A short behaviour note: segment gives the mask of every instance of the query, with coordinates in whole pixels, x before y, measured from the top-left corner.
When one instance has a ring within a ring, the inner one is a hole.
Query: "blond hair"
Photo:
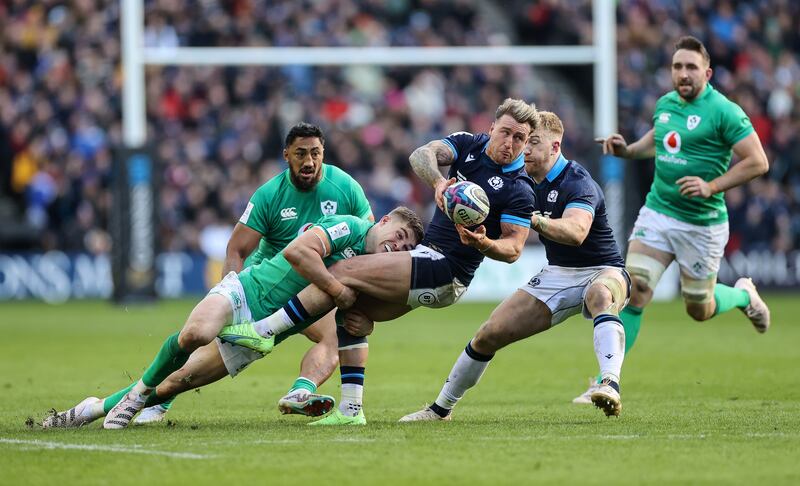
[[[405,222],[415,237],[415,244],[419,244],[422,240],[424,236],[424,231],[423,224],[419,216],[412,210],[404,206],[398,206],[389,213],[389,216],[393,217],[397,217]]]
[[[537,129],[537,111],[534,104],[529,104],[523,100],[520,99],[506,98],[503,102],[497,109],[495,115],[495,120],[499,119],[506,114],[510,116],[519,123],[526,123],[533,129]]]
[[[537,129],[544,131],[556,136],[560,139],[564,133],[564,128],[561,120],[555,113],[547,111],[538,111],[538,125]]]

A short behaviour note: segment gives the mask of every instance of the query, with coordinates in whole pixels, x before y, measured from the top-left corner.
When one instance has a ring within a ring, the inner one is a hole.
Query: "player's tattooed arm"
[[[409,158],[412,168],[417,175],[433,187],[438,182],[444,178],[437,167],[451,165],[453,161],[453,152],[443,142],[436,140],[428,143],[414,150]]]
[[[443,208],[443,200],[442,195],[446,187],[455,182],[455,179],[445,179],[438,167],[452,164],[454,157],[452,150],[439,140],[429,142],[429,143],[418,148],[408,157],[413,170],[420,178],[433,187],[437,206],[441,209]]]

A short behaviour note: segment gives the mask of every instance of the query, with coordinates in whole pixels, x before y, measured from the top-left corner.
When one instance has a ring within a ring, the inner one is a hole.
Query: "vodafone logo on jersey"
[[[663,145],[666,151],[671,154],[675,154],[679,152],[681,147],[681,138],[679,133],[673,130],[665,135],[663,139]]]

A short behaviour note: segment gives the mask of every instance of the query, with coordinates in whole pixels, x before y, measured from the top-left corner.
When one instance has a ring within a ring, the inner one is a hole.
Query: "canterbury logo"
[[[296,208],[292,207],[288,208],[285,208],[281,209],[280,214],[282,219],[285,220],[290,219],[294,219],[298,217],[297,214]]]

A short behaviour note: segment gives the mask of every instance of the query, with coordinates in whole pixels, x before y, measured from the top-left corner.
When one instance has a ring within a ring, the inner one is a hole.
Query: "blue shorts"
[[[415,308],[421,306],[436,308],[445,307],[456,303],[467,288],[453,275],[449,264],[443,254],[424,245],[419,245],[411,251],[412,263],[411,283],[407,303],[410,307]]]

